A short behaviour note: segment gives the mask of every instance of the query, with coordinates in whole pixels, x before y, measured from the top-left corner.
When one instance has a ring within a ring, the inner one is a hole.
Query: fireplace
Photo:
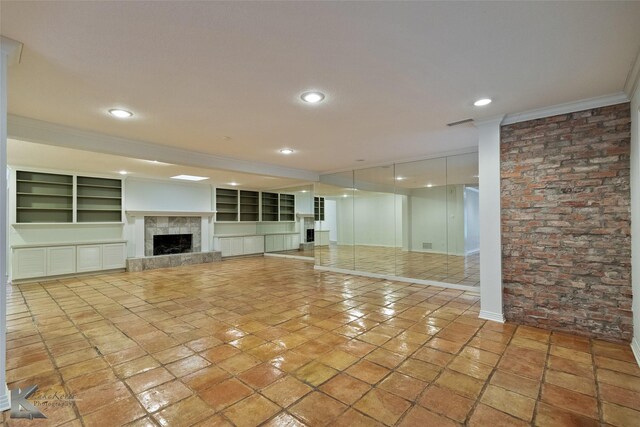
[[[306,230],[306,242],[309,243],[314,242],[314,238],[315,232],[313,228],[311,228]]]
[[[169,234],[165,235],[153,235],[153,256],[160,255],[187,253],[192,252],[192,234]]]

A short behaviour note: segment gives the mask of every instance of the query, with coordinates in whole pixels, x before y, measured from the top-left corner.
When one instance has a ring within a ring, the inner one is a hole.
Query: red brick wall
[[[501,171],[502,245],[505,316],[508,320],[548,329],[559,330],[616,341],[631,341],[632,331],[630,264],[630,104],[617,105],[550,117],[504,126],[501,130]]]

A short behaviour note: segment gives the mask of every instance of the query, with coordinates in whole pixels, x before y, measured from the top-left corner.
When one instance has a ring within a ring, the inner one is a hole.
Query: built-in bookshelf
[[[295,195],[291,194],[280,194],[280,202],[279,211],[280,215],[279,220],[282,221],[295,221]]]
[[[317,221],[324,221],[325,219],[325,201],[324,197],[314,197],[314,219]]]
[[[278,193],[263,192],[261,195],[262,197],[262,221],[278,221],[278,207],[279,197]]]
[[[42,223],[46,222],[65,223],[73,223],[73,176],[56,174],[22,171],[17,171],[16,176],[16,223]]]
[[[93,177],[78,176],[76,184],[77,192],[77,222],[122,222],[122,181],[118,179],[97,178]]]
[[[259,221],[259,192],[255,191],[250,191],[240,190],[240,221],[246,221],[255,222]]]
[[[233,222],[238,220],[238,190],[218,188],[216,190],[216,221],[226,222],[227,221]]]

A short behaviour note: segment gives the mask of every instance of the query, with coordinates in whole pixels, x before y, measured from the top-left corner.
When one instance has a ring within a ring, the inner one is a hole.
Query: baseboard
[[[479,318],[487,320],[489,320],[501,323],[505,323],[505,319],[503,314],[501,313],[489,312],[490,311],[481,310],[479,313]]]
[[[11,395],[6,384],[2,386],[0,386],[0,411],[2,411],[7,410],[11,408]]]
[[[310,257],[301,256],[285,254],[271,253],[264,253],[265,258],[266,257],[273,257],[286,258],[300,260],[310,262],[314,262],[316,258]]]
[[[480,287],[469,286],[465,285],[453,284],[428,280],[403,277],[384,274],[338,268],[314,265],[314,270],[324,271],[361,276],[408,283],[452,289],[480,293]]]
[[[631,348],[635,357],[637,363],[640,367],[640,340],[638,337],[634,337],[631,342]]]

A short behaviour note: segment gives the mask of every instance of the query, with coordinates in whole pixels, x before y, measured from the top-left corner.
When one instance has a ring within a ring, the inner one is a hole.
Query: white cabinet
[[[89,272],[124,268],[126,263],[126,245],[123,241],[115,243],[75,244],[63,245],[24,247],[13,248],[12,259],[12,279],[15,280]]]
[[[47,248],[47,275],[54,275],[71,274],[76,272],[76,246],[59,246],[57,247],[51,247]]]
[[[83,245],[77,247],[77,272],[97,271],[102,269],[102,245]]]
[[[106,244],[102,245],[102,269],[105,270],[123,268],[126,266],[126,247],[124,243],[115,243],[113,244]]]
[[[221,252],[222,257],[235,256],[260,253],[264,252],[264,236],[235,236],[233,237],[214,237],[214,249]]]
[[[263,253],[265,248],[264,241],[264,236],[248,236],[243,238],[244,253],[247,254]]]
[[[284,250],[295,250],[299,249],[300,243],[300,235],[298,234],[286,234],[288,235],[284,235]]]
[[[274,234],[270,235],[265,235],[265,252],[275,252],[284,250],[284,235],[280,234]]]
[[[13,279],[18,279],[30,277],[42,277],[47,275],[46,260],[47,262],[47,248],[41,247],[35,248],[27,248],[15,249],[13,253],[13,266],[12,273]]]

